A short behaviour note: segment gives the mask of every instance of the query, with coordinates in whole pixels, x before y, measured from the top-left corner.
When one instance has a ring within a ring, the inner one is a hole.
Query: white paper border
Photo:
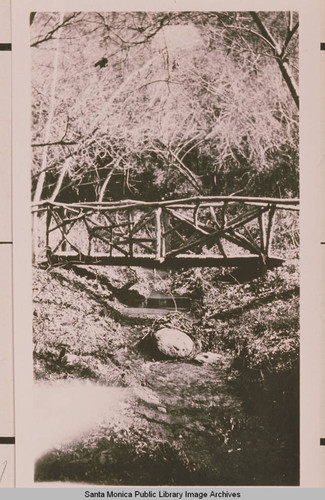
[[[325,486],[325,447],[320,447],[319,438],[325,436],[324,394],[320,382],[321,361],[320,286],[320,235],[321,183],[320,146],[319,142],[320,104],[319,49],[320,1],[292,0],[214,0],[200,0],[136,1],[74,0],[57,1],[12,0],[13,84],[14,103],[13,108],[13,150],[14,184],[13,230],[14,250],[14,333],[15,355],[16,419],[16,445],[17,451],[16,464],[17,486],[32,486],[34,466],[31,454],[33,421],[32,414],[31,260],[30,172],[30,86],[29,11],[102,11],[149,10],[153,11],[170,10],[216,10],[220,11],[243,10],[297,10],[300,16],[300,44],[301,144],[301,247],[301,410],[300,414],[301,422],[301,486],[310,487]]]

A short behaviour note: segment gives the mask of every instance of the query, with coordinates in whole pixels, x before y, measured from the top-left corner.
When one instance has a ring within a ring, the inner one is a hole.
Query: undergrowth
[[[133,426],[116,431],[107,428],[65,448],[55,450],[40,461],[36,469],[36,480],[86,481],[104,484],[234,484],[254,484],[293,485],[299,482],[299,284],[296,262],[292,262],[247,281],[240,282],[235,270],[189,269],[168,274],[160,282],[160,290],[167,287],[170,293],[191,297],[191,316],[180,311],[155,320],[126,317],[118,297],[121,290],[146,294],[150,285],[146,275],[136,270],[121,270],[98,271],[90,268],[80,273],[73,269],[34,269],[34,354],[36,379],[83,378],[105,385],[147,389],[149,383],[145,360],[136,348],[138,341],[147,333],[164,326],[185,330],[202,350],[220,354],[222,369],[227,381],[229,393],[241,399],[246,418],[231,416],[222,423],[220,408],[216,407],[216,427],[212,427],[210,440],[217,463],[215,467],[197,454],[194,436],[187,449],[181,438],[173,439],[163,435],[156,439],[160,431],[154,420],[170,417],[166,408],[155,410],[151,424],[149,406],[140,420],[134,420]],[[150,427],[143,428],[143,418]]]

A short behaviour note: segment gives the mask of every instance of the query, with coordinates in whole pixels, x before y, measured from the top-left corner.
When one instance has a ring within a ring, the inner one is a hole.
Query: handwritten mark
[[[1,483],[6,469],[7,467],[7,460],[3,461],[0,467],[0,483]],[[1,469],[2,467],[2,471]]]

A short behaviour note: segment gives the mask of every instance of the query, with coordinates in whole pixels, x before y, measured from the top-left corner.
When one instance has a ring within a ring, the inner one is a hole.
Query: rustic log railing
[[[53,264],[68,262],[97,265],[121,265],[157,267],[167,266],[176,267],[203,266],[236,266],[248,262],[275,265],[283,261],[283,257],[272,255],[272,238],[276,212],[282,210],[299,212],[299,199],[262,198],[233,196],[229,197],[215,196],[213,197],[200,197],[154,202],[143,202],[132,200],[113,202],[73,203],[69,204],[46,202],[33,205],[32,209],[40,214],[46,213],[44,233],[44,246],[47,260]]]

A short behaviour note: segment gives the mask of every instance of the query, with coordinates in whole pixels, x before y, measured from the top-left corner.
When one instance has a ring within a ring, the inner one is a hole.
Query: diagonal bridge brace
[[[191,225],[193,229],[200,233],[203,237],[194,242],[189,243],[166,253],[166,257],[172,257],[185,251],[190,250],[198,246],[202,247],[209,242],[218,239],[222,237],[226,238],[249,251],[262,255],[264,254],[258,247],[241,235],[236,232],[236,230],[248,223],[257,218],[262,214],[270,210],[270,206],[265,206],[261,207],[255,208],[249,212],[236,217],[226,224],[223,228],[219,228],[215,231],[209,233],[205,230],[201,229],[186,219],[184,220]]]

